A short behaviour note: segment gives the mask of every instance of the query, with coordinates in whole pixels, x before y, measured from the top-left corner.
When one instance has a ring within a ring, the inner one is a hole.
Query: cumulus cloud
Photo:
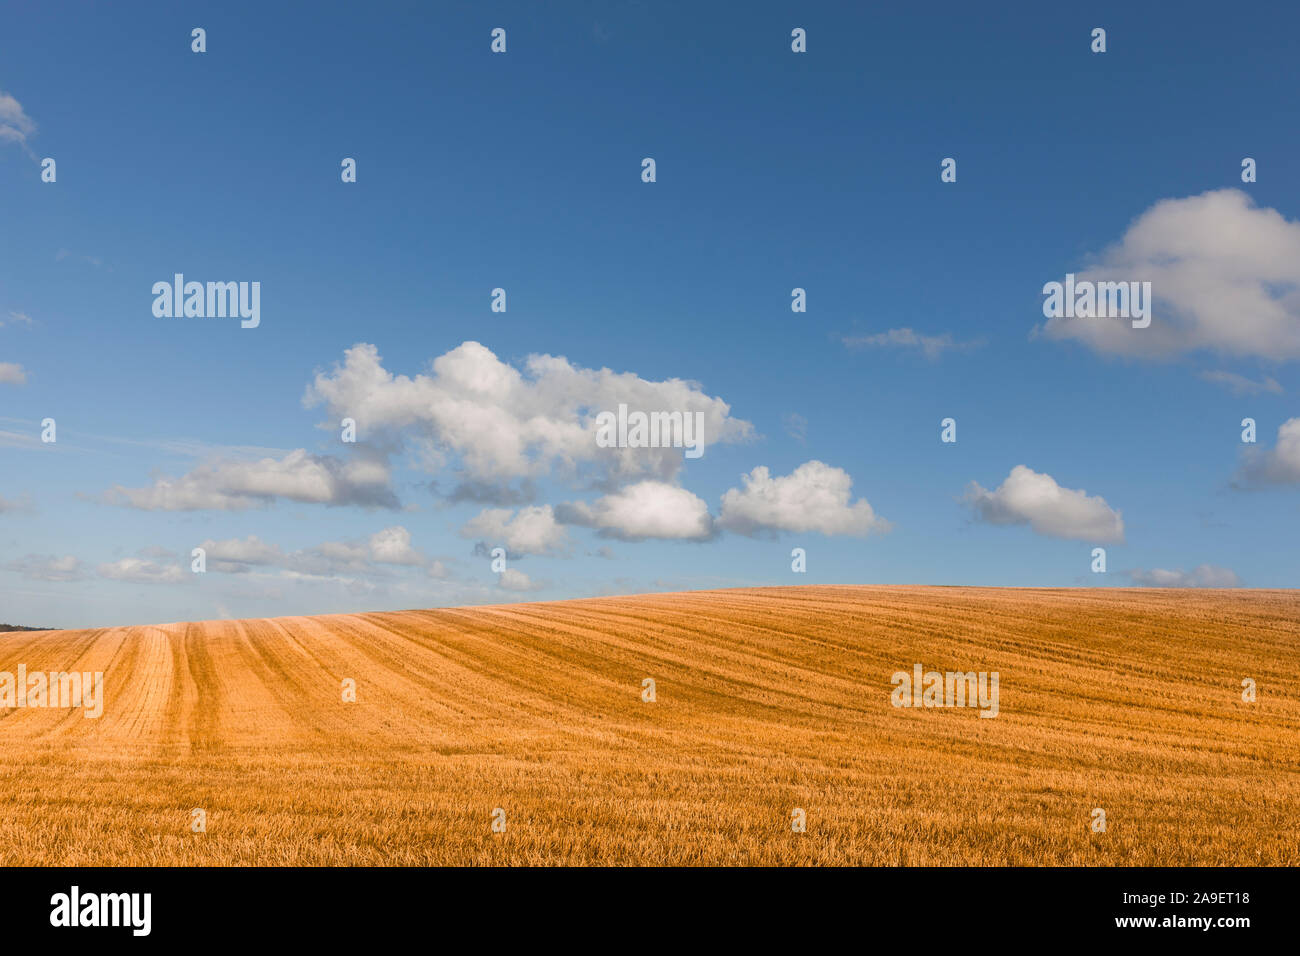
[[[371,560],[380,563],[405,566],[423,566],[428,563],[428,559],[413,547],[410,533],[405,527],[395,526],[380,531],[370,536],[368,543]]]
[[[773,477],[767,467],[759,466],[743,477],[744,489],[731,489],[722,496],[720,515],[715,521],[704,501],[691,492],[674,484],[647,480],[629,486],[588,503],[572,502],[556,507],[556,518],[563,523],[595,528],[601,536],[633,541],[649,539],[706,541],[725,530],[751,536],[774,534],[783,531],[857,535],[888,532],[890,524],[877,516],[866,499],[851,500],[852,479],[844,470],[811,460],[786,476]]]
[[[278,546],[270,545],[264,542],[257,535],[250,535],[246,539],[206,540],[199,546],[204,550],[208,566],[213,570],[231,572],[237,572],[247,570],[249,566],[255,566],[279,564],[284,560],[285,556]]]
[[[9,311],[8,315],[12,323],[24,324],[30,327],[33,325],[33,320],[28,314],[16,311]],[[0,321],[0,327],[6,323]]]
[[[20,364],[14,363],[0,362],[0,384],[22,385],[26,383],[26,373],[24,369]]]
[[[508,568],[500,573],[498,580],[498,585],[505,590],[521,592],[537,590],[543,586],[531,580],[527,574],[514,568]]]
[[[240,510],[268,505],[278,497],[304,503],[394,508],[399,504],[390,487],[390,469],[384,460],[360,457],[348,461],[312,454],[300,448],[278,459],[268,457],[256,461],[220,460],[203,464],[179,478],[159,477],[151,486],[132,489],[117,485],[104,494],[105,502],[145,510],[177,511],[194,510]]]
[[[705,502],[686,489],[668,483],[646,480],[631,485],[600,498],[590,505],[581,501],[557,506],[556,515],[561,522],[596,528],[601,536],[631,541],[650,539],[687,540],[704,540],[714,536],[713,522]]]
[[[1226,568],[1203,564],[1190,571],[1158,569],[1136,569],[1124,572],[1136,585],[1144,587],[1175,588],[1235,588],[1241,586],[1241,580],[1235,572]]]
[[[88,576],[87,568],[82,561],[74,556],[58,557],[51,555],[28,554],[22,558],[9,561],[3,566],[7,570],[17,572],[27,579],[55,582],[81,581]]]
[[[722,497],[718,527],[749,536],[782,532],[817,532],[827,535],[839,534],[861,536],[889,531],[890,523],[878,517],[866,498],[851,502],[852,477],[842,469],[814,460],[801,464],[790,475],[773,477],[766,466],[758,466],[742,477],[744,489],[731,488]]]
[[[307,576],[333,576],[341,573],[373,571],[375,565],[386,565],[412,567],[432,567],[437,564],[413,547],[410,531],[401,526],[394,526],[374,533],[363,541],[327,542],[305,549],[285,553],[278,545],[267,544],[254,534],[242,539],[206,540],[202,543],[209,570],[227,573],[245,573],[260,567],[278,567],[295,574]]]
[[[177,565],[162,565],[142,558],[124,558],[116,562],[100,564],[96,570],[100,577],[125,582],[171,584],[182,583],[187,580],[187,572]]]
[[[950,333],[942,333],[938,335],[926,335],[918,333],[906,326],[868,335],[843,337],[842,342],[850,348],[898,348],[917,349],[929,360],[937,359],[944,351],[963,351],[981,347],[984,343],[983,339],[964,342],[955,341]]]
[[[1048,337],[1077,339],[1100,353],[1149,358],[1167,357],[1199,350],[1234,356],[1253,356],[1273,361],[1300,358],[1300,222],[1291,221],[1272,208],[1259,207],[1241,190],[1225,189],[1185,198],[1159,201],[1139,216],[1115,245],[1101,253],[1096,265],[1076,274],[1076,281],[1149,281],[1155,302],[1150,327],[1135,330],[1127,320],[1053,317],[1041,328]]]
[[[1281,394],[1283,390],[1279,383],[1274,379],[1266,376],[1263,380],[1258,382],[1239,374],[1223,371],[1202,371],[1199,376],[1205,381],[1226,387],[1235,395],[1252,395],[1264,393]]]
[[[522,371],[503,361],[479,342],[468,341],[431,361],[427,374],[397,375],[385,368],[375,346],[361,343],[345,351],[343,364],[317,375],[302,399],[308,408],[323,403],[333,419],[353,417],[362,433],[380,432],[426,442],[424,461],[431,470],[453,460],[467,478],[469,489],[500,487],[501,483],[556,473],[576,476],[584,466],[596,472],[592,477],[609,487],[640,478],[671,479],[682,468],[681,448],[601,448],[596,445],[596,416],[602,411],[614,411],[623,402],[632,410],[702,412],[705,444],[742,441],[752,437],[752,424],[732,417],[727,402],[705,394],[697,383],[679,379],[648,381],[633,374],[577,367],[561,356],[529,355]]]
[[[965,499],[981,520],[998,525],[1029,525],[1037,533],[1053,537],[1098,542],[1121,542],[1125,539],[1122,513],[1111,508],[1101,496],[1087,496],[1086,491],[1063,488],[1049,475],[1036,472],[1023,465],[1016,465],[998,489],[990,491],[971,481]]]
[[[1275,448],[1271,449],[1247,448],[1237,478],[1239,484],[1249,485],[1270,484],[1300,484],[1300,418],[1291,418],[1279,427]]]
[[[502,544],[510,555],[530,555],[551,554],[563,551],[567,545],[567,532],[556,520],[554,512],[550,505],[525,507],[517,512],[508,509],[486,509],[463,526],[459,532],[462,537],[484,539],[489,544]]]
[[[0,91],[0,143],[15,143],[21,146],[29,155],[33,155],[28,145],[28,138],[36,133],[36,125],[26,113],[17,99],[7,92]]]

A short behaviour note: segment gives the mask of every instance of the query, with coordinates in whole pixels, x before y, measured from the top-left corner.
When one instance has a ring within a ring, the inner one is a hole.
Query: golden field
[[[746,589],[472,608],[0,634],[0,669],[104,671],[104,715],[87,720],[80,709],[0,709],[0,864],[398,865],[469,864],[1300,865],[1300,592],[838,586]],[[890,675],[919,662],[928,670],[999,671],[1000,714],[983,720],[976,709],[893,708]],[[191,832],[191,808],[206,810],[206,833]],[[806,810],[807,832],[791,832],[792,809]],[[1091,832],[1092,809],[1106,810],[1107,832]],[[1242,679],[1258,683],[1257,702],[1242,702]],[[356,680],[356,703],[342,701],[343,679]],[[505,810],[506,832],[491,832],[495,808]],[[641,700],[646,677],[656,681],[656,701]]]

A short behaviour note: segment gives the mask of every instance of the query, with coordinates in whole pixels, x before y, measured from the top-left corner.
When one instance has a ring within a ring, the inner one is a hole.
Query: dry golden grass
[[[1300,592],[838,587],[802,587],[685,593],[525,605],[0,635],[0,670],[103,670],[107,704],[98,721],[75,710],[0,709],[0,864],[1102,864],[1300,864]],[[890,675],[919,661],[928,669],[1000,672],[1001,714],[981,720],[974,709],[896,709],[890,705]],[[358,702],[343,703],[339,686],[347,676],[357,681]],[[207,833],[189,831],[193,807],[207,810]],[[1094,807],[1107,810],[1108,832],[1090,832]],[[1240,700],[1244,677],[1258,681],[1258,702]],[[790,831],[795,806],[807,812],[807,833]],[[644,677],[657,681],[657,702],[640,700]],[[506,810],[506,833],[490,832],[496,807]]]

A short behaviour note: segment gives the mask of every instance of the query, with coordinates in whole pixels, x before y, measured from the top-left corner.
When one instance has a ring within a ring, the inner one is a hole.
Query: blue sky
[[[1294,5],[1228,16],[1207,5],[1103,4],[873,9],[861,4],[696,4],[58,5],[5,3],[0,12],[0,622],[71,626],[493,602],[729,586],[831,582],[1113,587],[1153,583],[1294,587],[1300,577],[1300,433],[1296,367],[1300,354],[1300,131],[1295,122]],[[591,387],[574,402],[615,397],[629,374],[647,384],[638,394],[728,405],[702,459],[644,449],[617,475],[595,448],[525,443],[522,464],[483,456],[514,427],[585,427],[599,408],[546,405],[559,390]],[[1042,286],[1069,273],[1154,281],[1153,326],[1130,330],[1121,319],[1045,320]],[[260,281],[262,321],[154,317],[152,286],[178,272],[195,281]],[[349,349],[365,343],[411,388],[338,370]],[[455,350],[486,391],[451,394],[429,363]],[[366,481],[390,500],[312,485],[314,478],[377,461]],[[502,579],[483,552],[503,542],[522,508],[528,510]],[[504,399],[485,384],[508,365],[527,387]],[[338,417],[364,405],[358,445],[339,442]],[[496,502],[451,500],[463,485],[516,492]],[[565,370],[537,381],[531,355],[563,356]],[[303,403],[317,375],[342,405]],[[190,550],[207,542],[208,572],[191,574]],[[485,409],[510,426],[460,427]],[[957,442],[940,442],[940,419],[957,419]],[[1258,444],[1241,443],[1242,418],[1256,419]],[[1107,548],[1107,574],[1090,571],[1095,546]],[[957,182],[940,182],[943,158],[957,159]],[[1106,29],[1107,52],[1090,52],[1092,28]],[[191,52],[191,28],[206,29],[207,52]],[[807,573],[791,572],[793,547],[807,550]],[[357,182],[341,182],[342,158],[356,158]],[[57,442],[40,442],[42,419],[56,419]],[[494,27],[507,30],[506,53],[489,50]],[[806,289],[807,312],[791,312],[792,288]],[[1257,160],[1258,181],[1242,182],[1242,158]],[[807,30],[807,53],[791,51],[793,28]],[[489,309],[495,287],[507,290],[507,312]],[[642,158],[656,159],[656,182],[642,182]],[[56,160],[57,181],[41,182],[43,158]]]

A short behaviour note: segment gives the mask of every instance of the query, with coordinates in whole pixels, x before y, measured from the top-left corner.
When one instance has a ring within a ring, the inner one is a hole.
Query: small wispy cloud
[[[8,311],[8,320],[10,324],[24,324],[30,327],[33,323],[33,319],[28,314],[16,311]],[[5,324],[5,320],[0,320],[0,327]]]
[[[1206,564],[1198,566],[1190,571],[1162,569],[1135,569],[1123,572],[1137,585],[1145,587],[1182,588],[1233,588],[1240,587],[1242,582],[1236,573],[1230,569]]]
[[[986,343],[983,338],[964,342],[955,341],[950,332],[937,335],[925,335],[907,327],[902,327],[875,334],[856,336],[843,336],[842,343],[850,348],[902,348],[919,349],[927,359],[934,360],[946,351],[964,351],[981,347]]]
[[[232,445],[211,443],[189,438],[176,438],[139,439],[102,434],[98,435],[64,430],[61,426],[60,435],[76,436],[76,443],[44,446],[52,450],[56,448],[70,452],[99,454],[139,459],[139,449],[148,449],[177,460],[222,460],[251,461],[269,457],[283,457],[290,454],[291,449],[254,445]],[[39,439],[40,421],[0,415],[0,446],[42,446]],[[21,431],[5,430],[5,425],[21,427]]]
[[[1277,381],[1270,377],[1265,376],[1262,382],[1258,382],[1239,374],[1223,371],[1207,371],[1199,372],[1199,377],[1208,382],[1224,386],[1237,395],[1252,395],[1264,393],[1282,394],[1283,389]]]
[[[37,435],[21,432],[0,429],[0,447],[41,447],[42,445]]]
[[[808,425],[808,419],[800,414],[794,413],[790,413],[783,416],[783,422],[787,435],[802,443],[806,441]]]
[[[30,495],[24,495],[17,499],[6,499],[0,495],[0,513],[14,513],[31,512],[35,510]]]
[[[102,268],[104,264],[102,257],[74,253],[67,249],[61,248],[56,252],[55,261],[61,262],[70,258],[74,258],[80,261],[88,263],[97,268]]]
[[[23,367],[16,363],[10,363],[0,362],[0,384],[22,385],[26,383],[26,373]]]

